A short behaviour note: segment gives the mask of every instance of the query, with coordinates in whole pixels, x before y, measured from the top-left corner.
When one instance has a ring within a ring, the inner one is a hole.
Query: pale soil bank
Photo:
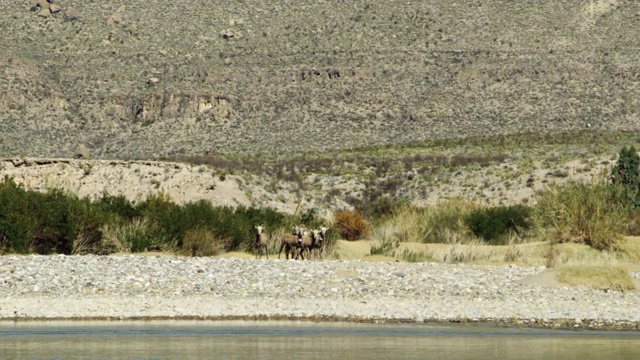
[[[564,286],[556,282],[543,267],[487,266],[456,264],[349,261],[290,261],[273,259],[207,258],[191,258],[168,256],[34,256],[0,256],[0,319],[15,321],[27,320],[82,319],[290,319],[325,321],[465,322],[486,322],[522,326],[638,329],[640,322],[640,291],[607,291]]]

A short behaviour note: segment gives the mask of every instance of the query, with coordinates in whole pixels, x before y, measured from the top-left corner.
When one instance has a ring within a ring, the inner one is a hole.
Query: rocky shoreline
[[[359,261],[299,261],[220,258],[194,258],[163,256],[46,256],[0,256],[0,321],[83,320],[158,320],[162,319],[241,320],[279,320],[438,323],[488,323],[504,326],[636,330],[640,329],[640,291],[607,291],[564,286],[547,287],[527,280],[545,272],[544,267],[528,268],[513,266],[483,266],[459,264],[373,262]]]

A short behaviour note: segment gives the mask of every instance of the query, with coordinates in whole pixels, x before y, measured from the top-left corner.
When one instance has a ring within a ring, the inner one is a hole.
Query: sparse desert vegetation
[[[309,4],[286,0],[266,3],[253,0],[219,3],[201,0],[178,3],[166,0],[149,3],[144,1],[110,2],[67,0],[54,3],[55,11],[47,2],[1,1],[0,28],[2,32],[0,62],[0,156],[70,157],[79,152],[97,158],[151,158],[219,154],[347,150],[373,146],[407,144],[432,140],[532,133],[545,134],[581,130],[597,132],[638,130],[638,60],[635,39],[639,38],[637,2],[600,0],[561,3],[550,0],[523,2],[494,1],[457,3],[446,1],[426,2],[315,1]]]
[[[625,242],[625,235],[638,235],[637,181],[611,172],[627,146],[640,144],[637,38],[640,7],[632,1],[430,2],[260,2],[252,0],[215,4],[205,1],[174,2],[16,1],[0,0],[0,152],[1,195],[0,250],[4,252],[114,253],[159,249],[192,256],[210,256],[250,249],[253,225],[264,223],[272,239],[288,232],[291,224],[330,225],[328,256],[340,257],[335,241],[367,239],[369,256],[404,261],[507,262],[554,267],[568,264],[567,244],[588,246],[614,261],[637,262],[637,252]],[[278,246],[272,241],[267,249],[273,254]]]

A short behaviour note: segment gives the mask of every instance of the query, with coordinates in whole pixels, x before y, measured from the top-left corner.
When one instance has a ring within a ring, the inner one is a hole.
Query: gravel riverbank
[[[525,268],[513,266],[481,266],[458,264],[369,262],[361,261],[301,261],[153,256],[4,256],[0,257],[0,320],[97,319],[302,319],[326,321],[486,322],[526,326],[638,329],[640,322],[640,291],[607,291],[560,286],[546,287],[522,280],[543,273],[545,268]]]

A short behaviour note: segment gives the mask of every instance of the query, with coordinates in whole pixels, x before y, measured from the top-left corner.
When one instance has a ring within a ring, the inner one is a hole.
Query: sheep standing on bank
[[[266,258],[268,259],[268,239],[267,234],[263,233],[264,227],[263,225],[256,225],[255,228],[256,229],[254,247],[257,251],[256,258],[262,258],[263,249],[266,254]]]
[[[312,230],[311,233],[305,232],[301,238],[299,250],[296,256],[297,260],[299,256],[304,261],[304,252],[309,253],[308,260],[310,257],[311,251],[316,244],[317,240],[319,236],[319,230]]]
[[[311,251],[316,253],[316,258],[318,258],[319,257],[322,261],[323,259],[323,252],[325,244],[326,234],[326,233],[328,229],[327,227],[321,227],[318,231],[316,241],[314,245],[311,249]]]
[[[278,257],[279,259],[283,249],[285,249],[285,256],[288,260],[291,253],[291,258],[293,258],[293,254],[292,251],[296,251],[294,249],[300,248],[302,240],[302,235],[303,231],[301,226],[294,226],[292,234],[284,234],[281,239],[279,252]]]

